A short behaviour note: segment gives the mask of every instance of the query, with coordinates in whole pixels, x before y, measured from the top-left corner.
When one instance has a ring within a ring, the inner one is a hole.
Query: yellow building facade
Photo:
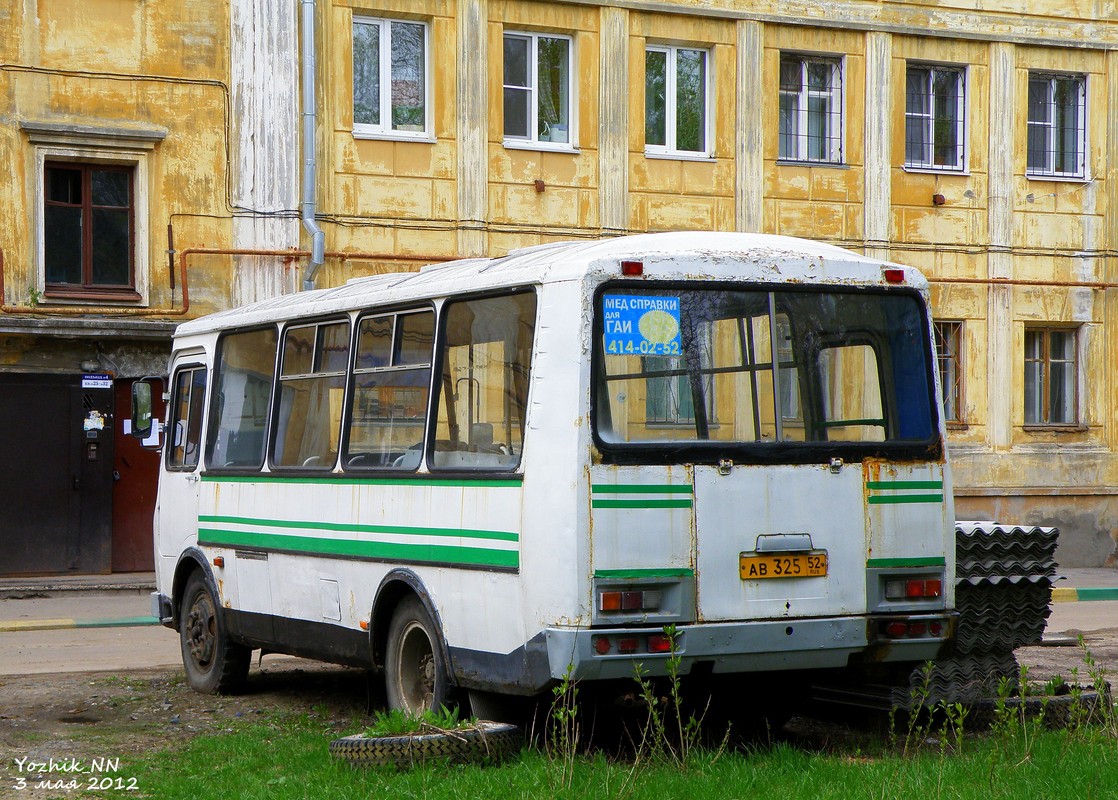
[[[678,229],[761,231],[816,239],[919,267],[932,281],[959,517],[1060,526],[1062,564],[1096,566],[1113,559],[1118,518],[1118,405],[1112,401],[1118,327],[1108,313],[1118,298],[1118,174],[1118,7],[1117,3],[925,2],[744,3],[739,0],[291,0],[283,4],[245,0],[194,7],[165,1],[1,2],[0,19],[0,152],[13,167],[13,179],[0,188],[0,236],[4,281],[0,369],[80,371],[62,363],[98,339],[73,333],[101,325],[123,343],[143,337],[158,351],[175,320],[284,292],[436,259],[497,254],[540,242]],[[102,285],[48,249],[66,214],[95,214],[102,206],[52,199],[50,186],[94,180],[84,164],[124,170],[132,185],[129,283]],[[322,230],[323,264],[313,265],[311,227]],[[105,364],[116,381],[139,373]],[[300,135],[310,113],[312,137]]]

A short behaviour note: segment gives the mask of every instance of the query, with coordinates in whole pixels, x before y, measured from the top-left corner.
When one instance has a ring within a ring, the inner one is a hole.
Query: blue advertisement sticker
[[[614,355],[631,355],[679,356],[682,352],[680,330],[680,300],[679,296],[621,295],[606,294],[602,299],[604,343],[606,353]]]

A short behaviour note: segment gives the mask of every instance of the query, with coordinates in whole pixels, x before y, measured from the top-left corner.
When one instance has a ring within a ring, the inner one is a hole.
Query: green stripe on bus
[[[448,479],[416,478],[399,478],[318,476],[287,476],[271,474],[264,474],[249,476],[228,476],[205,474],[201,476],[202,482],[225,483],[298,484],[329,485],[413,486],[427,486],[481,488],[509,488],[522,486],[522,479],[472,479],[458,478]]]
[[[867,568],[896,568],[933,567],[942,567],[946,565],[946,561],[944,557],[912,557],[910,558],[872,558],[867,560],[866,564]]]
[[[621,500],[593,499],[591,508],[638,509],[648,509],[691,508],[693,502],[689,499],[674,499],[656,500],[652,499],[634,500]]]
[[[199,523],[212,523],[236,525],[249,525],[276,528],[321,530],[345,533],[380,533],[400,535],[432,536],[453,537],[457,536],[473,538],[517,542],[520,536],[515,532],[466,529],[368,525],[306,521],[263,519],[240,517],[199,515]]]
[[[942,480],[929,480],[925,481],[917,480],[913,480],[907,481],[902,480],[898,481],[869,481],[865,484],[869,490],[895,490],[918,489],[943,489],[943,484]]]
[[[943,494],[934,494],[930,495],[878,495],[870,496],[866,499],[869,504],[889,504],[922,503],[941,503],[945,500]]]
[[[612,494],[665,494],[682,493],[691,494],[694,488],[688,484],[672,484],[662,485],[640,484],[592,484],[593,493]]]
[[[662,568],[660,569],[632,569],[598,570],[594,572],[594,578],[621,579],[666,578],[684,577],[694,578],[694,571],[689,568]]]
[[[355,557],[362,558],[515,568],[519,566],[519,551],[453,546],[405,544],[332,539],[252,532],[199,529],[199,544],[214,546],[239,547],[284,551],[310,555]]]

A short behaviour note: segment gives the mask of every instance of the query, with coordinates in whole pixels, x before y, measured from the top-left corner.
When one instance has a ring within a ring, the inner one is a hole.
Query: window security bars
[[[786,160],[834,163],[843,163],[842,136],[842,64],[840,59],[802,56],[782,56],[780,66],[779,111],[779,158]]]
[[[961,68],[918,65],[909,65],[906,72],[905,151],[905,166],[939,170],[961,171],[965,170],[965,87],[964,72]]]
[[[962,337],[963,323],[954,321],[950,322],[938,321],[934,323],[935,342],[937,350],[937,363],[943,397],[943,405],[944,421],[951,423],[963,423],[962,410],[963,377],[962,362]]]
[[[1027,134],[1027,175],[1032,176],[1082,178],[1086,176],[1086,80],[1084,76],[1031,74],[1029,80]]]

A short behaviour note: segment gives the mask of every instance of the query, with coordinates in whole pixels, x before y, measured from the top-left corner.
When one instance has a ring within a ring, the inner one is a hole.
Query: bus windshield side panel
[[[277,344],[276,329],[269,328],[228,334],[221,339],[214,383],[215,389],[211,407],[211,423],[208,430],[206,460],[208,468],[259,469],[264,461],[265,438],[273,381]]]
[[[649,289],[613,286],[598,295],[596,433],[605,445],[720,442],[736,444],[930,442],[936,435],[924,308],[915,295],[867,291],[735,291],[673,287]]]
[[[436,470],[476,469],[512,470],[519,464],[522,451],[536,308],[535,293],[521,293],[448,303],[443,313],[445,324],[441,345],[441,375],[436,388],[438,392],[434,440],[430,464]]]

